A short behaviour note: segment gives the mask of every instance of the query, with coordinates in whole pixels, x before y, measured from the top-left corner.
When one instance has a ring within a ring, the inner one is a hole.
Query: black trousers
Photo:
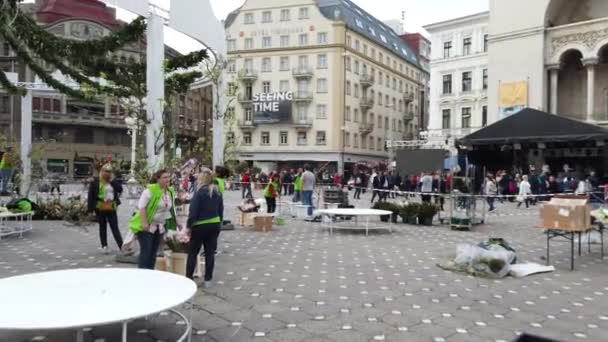
[[[156,258],[162,236],[157,229],[154,233],[152,233],[145,231],[139,232],[137,236],[140,247],[140,252],[138,262],[138,268],[143,269],[148,269],[153,270],[155,266]]]
[[[283,186],[283,195],[287,195],[289,194],[290,184],[284,183]]]
[[[109,224],[113,236],[119,248],[122,248],[123,240],[120,232],[118,227],[118,223],[117,214],[115,210],[111,211],[96,211],[97,216],[99,223],[99,233],[101,245],[103,247],[107,247],[108,244],[107,239],[107,225]]]
[[[220,234],[221,224],[207,224],[198,226],[194,226],[191,230],[191,235],[186,270],[186,276],[192,280],[196,265],[198,256],[202,246],[204,250],[205,264],[205,268],[204,281],[211,281],[213,277],[214,266],[219,234]]]
[[[379,200],[383,199],[382,198],[382,193],[375,189],[373,191],[371,202],[373,203],[376,196],[378,196]]]
[[[355,189],[354,198],[356,199],[360,199],[361,191],[361,186],[356,186]]]
[[[276,198],[274,197],[265,197],[267,205],[267,213],[274,213],[276,210]]]

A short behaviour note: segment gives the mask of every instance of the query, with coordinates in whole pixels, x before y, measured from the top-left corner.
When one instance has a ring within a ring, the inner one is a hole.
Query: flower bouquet
[[[190,235],[188,229],[180,229],[176,231],[169,231],[165,238],[165,244],[171,252],[169,258],[170,271],[176,274],[185,275],[186,273],[187,256],[190,239]]]

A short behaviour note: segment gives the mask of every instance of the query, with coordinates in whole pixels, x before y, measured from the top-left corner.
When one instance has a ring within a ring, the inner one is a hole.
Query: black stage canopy
[[[527,108],[521,111],[467,136],[459,140],[459,145],[470,146],[491,145],[502,144],[550,142],[578,142],[595,140],[600,141],[608,140],[608,130],[595,125],[544,112],[529,108]]]

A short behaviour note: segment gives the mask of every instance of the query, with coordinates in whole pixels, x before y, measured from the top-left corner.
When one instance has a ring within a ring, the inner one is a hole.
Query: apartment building
[[[338,171],[354,168],[355,164],[386,161],[389,156],[384,147],[385,140],[401,140],[413,137],[420,127],[416,114],[420,105],[417,95],[424,86],[421,69],[416,55],[392,29],[350,1],[312,0],[247,0],[241,7],[231,13],[225,21],[228,51],[228,79],[235,98],[230,109],[238,120],[238,126],[227,135],[236,142],[239,159],[252,162],[266,169],[301,166],[305,162]]]

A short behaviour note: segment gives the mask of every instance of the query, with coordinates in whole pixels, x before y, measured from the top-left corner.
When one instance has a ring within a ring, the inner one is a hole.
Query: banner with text
[[[502,83],[500,84],[499,95],[499,106],[498,119],[503,119],[522,110],[528,106],[528,81],[520,81],[522,82]]]
[[[293,92],[279,92],[277,93],[263,93],[254,95],[252,103],[253,117],[254,123],[258,124],[281,123],[290,122],[292,118],[292,110]]]

